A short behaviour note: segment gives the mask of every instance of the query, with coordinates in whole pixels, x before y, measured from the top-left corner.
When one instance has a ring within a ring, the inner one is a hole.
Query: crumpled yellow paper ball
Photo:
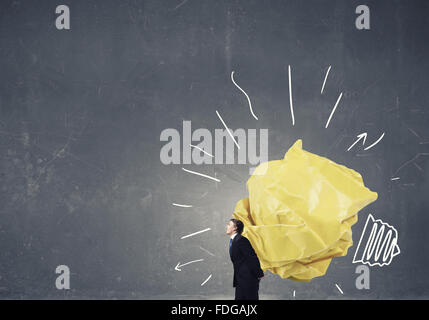
[[[349,247],[353,245],[351,226],[357,222],[357,213],[363,208],[377,199],[378,195],[364,186],[362,177],[358,172],[325,158],[302,149],[302,140],[298,139],[281,160],[269,161],[259,165],[247,182],[249,197],[238,201],[234,210],[233,217],[242,221],[244,225],[243,236],[249,239],[259,259],[264,272],[268,270],[281,277],[297,281],[309,281],[313,278],[324,275],[333,257],[345,256]]]

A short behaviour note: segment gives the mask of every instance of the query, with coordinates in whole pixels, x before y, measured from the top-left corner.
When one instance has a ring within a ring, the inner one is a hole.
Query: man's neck
[[[234,233],[231,235],[231,239],[233,239],[237,234],[238,233]]]

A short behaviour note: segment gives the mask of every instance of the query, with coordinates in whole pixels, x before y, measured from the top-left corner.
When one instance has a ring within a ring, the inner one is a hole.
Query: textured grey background
[[[379,194],[378,200],[363,210],[353,228],[353,239],[357,244],[368,212],[398,228],[401,252],[388,267],[371,267],[371,289],[360,291],[355,288],[355,265],[352,260],[356,245],[350,248],[348,256],[334,259],[325,276],[306,283],[296,283],[269,273],[261,283],[261,299],[290,299],[294,289],[298,299],[387,298],[429,298],[429,279],[427,267],[429,169],[427,156],[417,154],[429,152],[428,101],[428,27],[429,3],[425,1],[365,1],[371,10],[371,31],[360,31],[355,28],[355,8],[361,1],[212,1],[204,0],[144,1],[3,1],[0,6],[0,298],[56,298],[233,299],[232,266],[227,252],[228,240],[224,228],[237,201],[247,196],[248,165],[187,165],[186,168],[218,176],[220,183],[191,175],[181,170],[181,165],[163,165],[159,159],[161,131],[166,128],[181,128],[183,120],[191,120],[193,128],[223,128],[214,110],[219,110],[230,128],[269,128],[269,160],[280,159],[297,138],[303,139],[303,148],[350,167],[361,173],[367,186]],[[55,288],[55,268],[62,263],[71,268],[71,290],[61,292]],[[71,30],[61,32],[55,28],[55,6],[68,4],[71,12]],[[358,145],[346,152],[358,134],[367,131],[367,146],[386,132],[379,144],[366,152]],[[287,65],[292,67],[295,126],[292,126],[289,104]],[[230,80],[231,71],[235,71],[235,79],[249,94],[258,122],[251,116],[246,99]],[[343,97],[327,129],[325,124],[340,91]],[[180,272],[174,270],[176,264],[202,258],[206,261],[188,265]],[[185,240],[179,237],[208,227],[212,230]],[[322,96],[320,90],[328,65],[333,65]],[[194,204],[193,208],[184,209],[172,206],[172,202]],[[212,278],[203,286],[199,285],[211,274]],[[334,283],[339,284],[345,295],[340,294]]]

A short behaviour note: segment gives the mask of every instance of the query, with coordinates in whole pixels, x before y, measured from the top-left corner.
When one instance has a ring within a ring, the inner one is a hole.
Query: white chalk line
[[[234,71],[232,71],[231,75],[231,79],[234,84],[246,97],[247,98],[250,110],[251,113],[253,117],[257,120],[258,120],[257,116],[253,113],[253,111],[250,99],[246,92],[234,81]]]
[[[210,274],[208,278],[202,283],[201,284],[202,287],[212,276],[212,274]]]
[[[184,236],[181,237],[181,239],[187,238],[201,233],[211,230],[211,228],[208,228],[201,230],[191,234]]]
[[[217,110],[216,109],[216,113],[224,126],[227,131],[237,147],[238,147],[239,150],[240,148],[240,147],[237,142],[234,138],[232,134],[226,125],[224,121]]]
[[[204,259],[199,259],[195,260],[182,264],[181,265],[179,261],[175,268],[175,270],[180,271],[182,270],[180,268],[184,266],[195,262],[204,261]]]
[[[339,286],[337,285],[339,284],[335,284],[338,289],[339,290],[342,295],[343,293],[343,292]]]
[[[374,146],[384,137],[385,133],[383,131],[383,133],[378,140],[377,140],[372,144],[369,146],[363,149],[366,150],[367,150],[373,147]]]
[[[323,92],[327,78],[331,68],[331,67],[330,65],[326,73],[323,84],[321,90],[321,94],[323,94]]]
[[[346,150],[348,151],[359,141],[363,138],[363,142],[362,145],[364,145],[366,140],[367,134],[366,132],[358,135],[357,134],[358,139]]]
[[[183,170],[190,173],[211,179],[215,181],[220,182],[220,180],[216,178],[201,173],[186,169],[182,167]]]
[[[190,144],[190,146],[198,149],[204,153],[208,155],[213,158],[214,156],[207,152],[201,148],[197,146]]]
[[[341,99],[343,93],[341,92],[334,106],[333,110],[332,110],[327,122],[325,126],[325,128],[327,128],[334,113],[339,103],[339,102]]]
[[[289,64],[288,67],[288,71],[289,89],[289,97],[290,107],[292,119],[292,124],[294,125],[295,123],[293,107],[292,96],[292,92],[291,75],[291,69]]]
[[[186,207],[184,208],[194,207],[191,205],[186,205],[174,203],[172,203],[172,205],[180,207]]]

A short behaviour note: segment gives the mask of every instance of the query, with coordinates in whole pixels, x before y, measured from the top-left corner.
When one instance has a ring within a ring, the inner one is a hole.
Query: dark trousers
[[[235,300],[259,300],[259,294],[258,296],[259,287],[259,283],[256,283],[258,284],[248,287],[235,286]]]

